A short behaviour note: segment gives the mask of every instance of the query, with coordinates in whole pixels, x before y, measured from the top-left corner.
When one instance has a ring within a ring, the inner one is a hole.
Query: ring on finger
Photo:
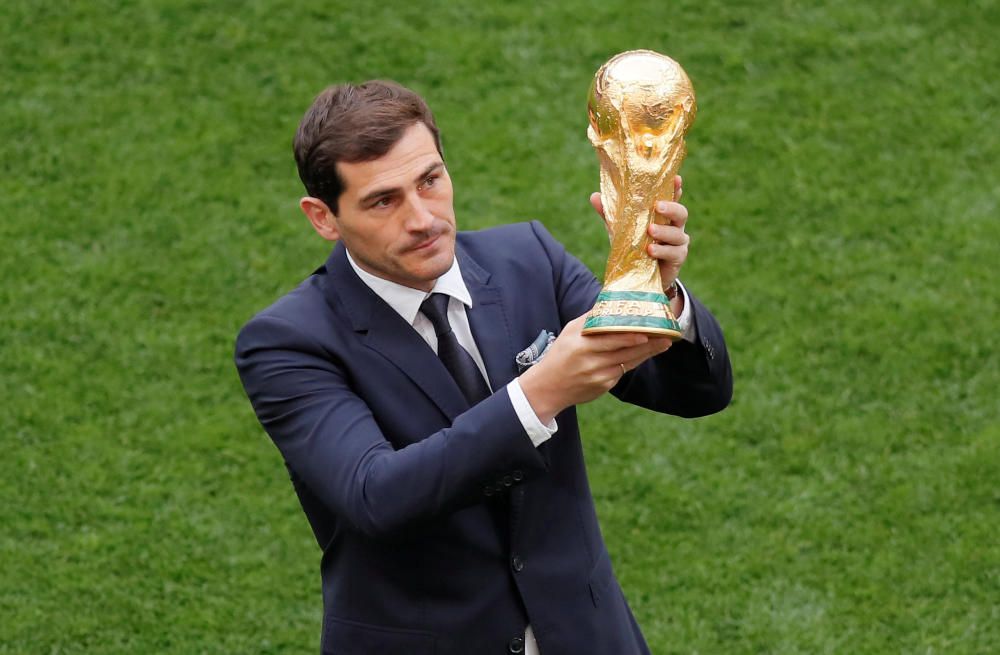
[[[625,375],[627,371],[625,366],[624,363],[620,363],[619,365],[620,365],[622,372],[623,377]]]

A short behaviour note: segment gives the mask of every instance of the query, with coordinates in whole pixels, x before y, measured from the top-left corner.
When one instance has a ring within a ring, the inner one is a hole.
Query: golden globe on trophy
[[[639,332],[680,338],[681,332],[662,285],[658,262],[648,255],[648,227],[651,221],[664,222],[654,210],[657,201],[674,199],[674,179],[686,154],[684,138],[695,118],[696,104],[693,86],[678,62],[650,50],[636,50],[618,54],[605,63],[596,73],[590,90],[588,106],[589,122],[588,135],[599,155],[601,195],[611,244],[602,289],[594,308],[588,313],[583,333],[618,332]]]

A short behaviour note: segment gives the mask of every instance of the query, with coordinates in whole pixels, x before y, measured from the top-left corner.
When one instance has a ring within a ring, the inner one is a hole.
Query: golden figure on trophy
[[[651,239],[647,231],[651,221],[663,222],[654,209],[657,200],[674,200],[674,179],[686,154],[684,138],[695,118],[696,102],[692,84],[681,66],[668,57],[649,50],[635,50],[619,54],[607,61],[596,73],[590,91],[588,107],[590,125],[588,135],[599,156],[602,201],[611,244],[602,290],[584,325],[583,333],[622,331],[666,335],[674,339],[680,338],[681,332],[663,288],[658,263],[646,253]]]

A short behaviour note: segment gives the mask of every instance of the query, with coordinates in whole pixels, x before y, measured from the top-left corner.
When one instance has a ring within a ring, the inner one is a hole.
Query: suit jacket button
[[[524,652],[524,647],[525,643],[523,637],[515,637],[509,641],[508,648],[509,652],[513,654],[520,654]]]
[[[512,486],[513,482],[513,477],[510,475],[508,475],[503,477],[502,482],[505,487],[509,487]]]
[[[516,555],[512,557],[511,563],[512,569],[516,572],[521,572],[524,567],[524,562],[520,557]]]
[[[492,486],[488,485],[484,487],[483,492],[487,497],[491,496],[494,494],[494,490]]]
[[[519,482],[523,480],[524,476],[523,471],[519,470],[514,470],[511,474],[511,476],[515,482]]]

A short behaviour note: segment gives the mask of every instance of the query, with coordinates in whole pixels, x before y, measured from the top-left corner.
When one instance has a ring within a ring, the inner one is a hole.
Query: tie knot
[[[450,299],[448,295],[440,293],[432,293],[421,305],[420,310],[428,319],[434,327],[436,335],[440,336],[451,331],[451,327],[447,317],[448,304]]]

